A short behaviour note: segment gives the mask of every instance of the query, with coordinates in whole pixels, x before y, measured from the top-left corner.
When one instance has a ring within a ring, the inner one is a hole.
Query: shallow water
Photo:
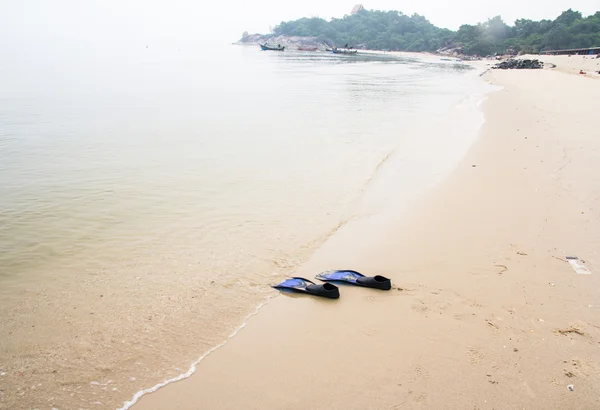
[[[273,292],[267,285],[291,273],[344,222],[387,205],[407,201],[447,173],[473,141],[482,118],[476,106],[487,89],[475,71],[461,64],[386,55],[337,56],[326,53],[262,52],[256,47],[233,46],[200,55],[191,50],[139,50],[119,61],[80,61],[67,67],[52,64],[43,74],[31,67],[4,67],[0,113],[0,321],[7,334],[0,343],[0,379],[7,388],[0,395],[0,408],[51,406],[62,408],[99,404],[115,407],[141,389],[186,371],[192,361],[220,342]],[[377,182],[382,167],[388,167],[396,177]]]

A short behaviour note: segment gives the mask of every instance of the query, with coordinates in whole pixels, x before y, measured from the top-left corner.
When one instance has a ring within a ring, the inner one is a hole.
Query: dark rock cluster
[[[497,64],[492,68],[497,69],[539,69],[543,68],[543,63],[536,59],[534,60],[525,59],[525,60],[510,59]]]

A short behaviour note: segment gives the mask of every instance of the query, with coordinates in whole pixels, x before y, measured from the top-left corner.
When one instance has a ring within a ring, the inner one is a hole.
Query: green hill
[[[397,11],[360,10],[354,14],[328,21],[320,18],[304,18],[279,24],[272,30],[275,36],[292,36],[315,37],[324,43],[340,45],[346,44],[379,50],[412,51],[416,52],[427,51],[431,52],[446,48],[458,49],[463,54],[484,56],[513,50],[517,52],[538,52],[550,49],[577,48],[600,46],[600,11],[584,18],[580,12],[569,9],[553,20],[534,21],[520,18],[510,27],[498,16],[476,25],[463,25],[456,31],[440,28],[432,24],[424,17],[417,14],[409,16]]]

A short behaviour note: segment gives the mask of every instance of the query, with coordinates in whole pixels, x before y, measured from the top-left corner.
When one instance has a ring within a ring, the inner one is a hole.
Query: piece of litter
[[[573,391],[574,391],[574,385],[570,384],[572,385],[569,385],[567,386],[568,390]]]
[[[579,257],[571,256],[567,256],[566,258],[568,262],[577,274],[581,274],[586,275],[591,273],[587,267],[583,265],[583,261],[578,258]]]
[[[539,322],[544,322],[544,320],[542,319],[538,319]]]
[[[558,329],[555,331],[563,335],[576,334],[582,336],[586,336],[586,335],[583,331],[579,329],[574,327],[569,327],[571,328],[562,329]]]

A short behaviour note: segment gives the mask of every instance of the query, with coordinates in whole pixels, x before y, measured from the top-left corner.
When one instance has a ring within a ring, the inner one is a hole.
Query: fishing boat
[[[315,46],[298,46],[297,49],[301,51],[315,51],[319,48]]]
[[[345,49],[341,49],[335,48],[331,51],[335,54],[356,54],[357,52],[357,50]]]
[[[286,46],[269,46],[266,44],[259,44],[262,50],[265,51],[284,51],[285,47]]]

